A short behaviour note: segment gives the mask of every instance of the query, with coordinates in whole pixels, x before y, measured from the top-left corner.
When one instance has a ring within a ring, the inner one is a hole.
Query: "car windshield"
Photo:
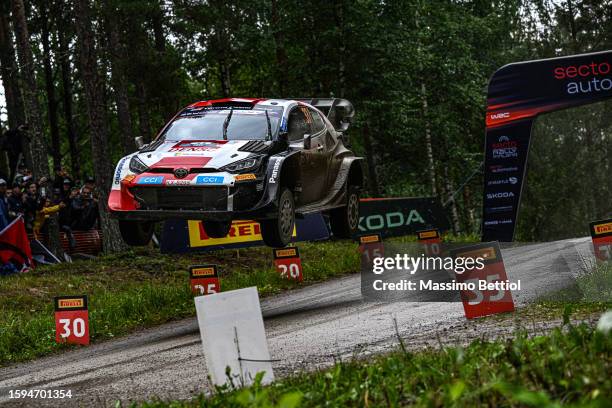
[[[181,141],[186,140],[223,140],[223,127],[232,111],[232,115],[227,126],[227,140],[266,140],[268,136],[268,124],[265,113],[266,109],[257,108],[253,109],[226,108],[196,107],[184,109],[178,116],[167,128],[161,136],[163,140]],[[282,107],[267,109],[270,123],[272,138],[276,136],[281,121]]]

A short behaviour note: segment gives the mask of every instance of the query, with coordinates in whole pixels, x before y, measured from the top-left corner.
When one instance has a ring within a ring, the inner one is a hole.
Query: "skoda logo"
[[[187,176],[188,174],[188,170],[184,168],[177,168],[179,169],[175,169],[174,172],[175,177],[181,179]]]

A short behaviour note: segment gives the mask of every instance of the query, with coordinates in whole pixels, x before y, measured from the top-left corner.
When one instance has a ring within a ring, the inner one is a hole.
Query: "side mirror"
[[[311,149],[311,145],[312,139],[310,134],[306,134],[304,135],[304,139],[303,146],[304,144],[304,149],[308,150]]]
[[[138,136],[134,138],[135,143],[139,150],[140,149],[143,147],[144,147],[144,141],[143,136]]]

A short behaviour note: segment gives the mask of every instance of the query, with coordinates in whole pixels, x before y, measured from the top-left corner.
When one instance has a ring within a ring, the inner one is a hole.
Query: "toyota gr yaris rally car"
[[[356,232],[359,219],[359,194],[363,180],[361,160],[345,147],[345,133],[354,114],[352,103],[341,99],[284,100],[276,99],[242,99],[233,98],[197,102],[180,111],[161,131],[150,144],[142,146],[139,151],[121,159],[117,165],[108,204],[111,214],[118,218],[123,239],[130,245],[146,245],[152,237],[154,223],[167,219],[202,220],[206,234],[214,238],[227,236],[233,219],[251,219],[260,222],[263,240],[268,246],[281,247],[289,243],[293,234],[295,217],[314,212],[328,213],[333,234],[338,237],[350,237]]]

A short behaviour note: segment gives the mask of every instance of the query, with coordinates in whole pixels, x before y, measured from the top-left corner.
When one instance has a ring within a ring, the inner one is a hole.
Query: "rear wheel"
[[[154,222],[138,221],[133,221],[119,220],[119,228],[124,242],[130,246],[143,246],[148,245],[151,240],[154,230]]]
[[[347,191],[347,197],[346,206],[332,210],[330,214],[330,222],[333,235],[339,238],[352,238],[357,232],[359,221],[359,189],[354,186],[348,186]]]
[[[222,238],[226,237],[229,233],[231,226],[231,221],[225,221],[221,222],[217,221],[203,221],[204,229],[207,235],[211,238]]]
[[[278,213],[276,218],[261,221],[261,231],[264,242],[271,247],[285,247],[290,243],[294,228],[295,222],[295,211],[293,195],[289,189],[285,188],[281,192],[278,203]]]

